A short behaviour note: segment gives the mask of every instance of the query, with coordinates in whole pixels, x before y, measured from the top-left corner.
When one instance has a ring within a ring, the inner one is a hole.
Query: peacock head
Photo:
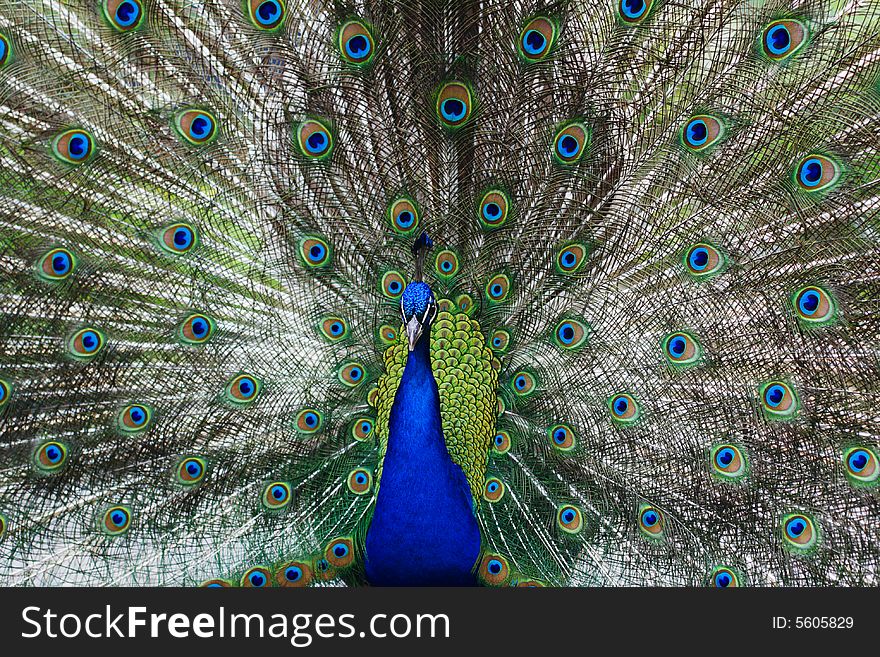
[[[427,254],[433,243],[427,233],[423,232],[414,244],[412,248],[416,261],[414,281],[407,285],[401,298],[401,309],[402,319],[408,340],[409,351],[413,351],[416,345],[426,329],[430,332],[430,325],[437,313],[437,304],[430,286],[422,281],[424,264]]]

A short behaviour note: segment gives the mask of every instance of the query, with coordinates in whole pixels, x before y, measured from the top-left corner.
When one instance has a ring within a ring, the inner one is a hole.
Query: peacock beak
[[[422,334],[423,329],[423,325],[415,315],[414,315],[406,322],[405,329],[408,341],[409,351],[413,351],[418,341]]]

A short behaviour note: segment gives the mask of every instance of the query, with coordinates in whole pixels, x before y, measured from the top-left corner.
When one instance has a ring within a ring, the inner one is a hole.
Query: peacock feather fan
[[[0,19],[0,580],[5,584],[288,586],[356,584],[613,585],[877,585],[880,566],[880,382],[880,134],[880,5],[852,0],[352,1],[1,0]]]

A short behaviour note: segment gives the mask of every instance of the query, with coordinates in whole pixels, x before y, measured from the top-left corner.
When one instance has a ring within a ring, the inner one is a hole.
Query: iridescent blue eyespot
[[[547,56],[555,39],[557,30],[556,23],[548,18],[542,17],[536,17],[531,20],[521,32],[519,40],[519,51],[521,56],[530,62],[541,60]]]
[[[218,134],[217,127],[217,122],[214,116],[206,110],[198,109],[189,109],[179,112],[175,118],[174,126],[180,136],[190,143],[196,145],[206,144],[211,141]]]
[[[640,22],[647,14],[652,4],[652,0],[618,0],[618,13],[620,17],[625,23],[634,24]]]
[[[765,28],[761,43],[764,54],[771,60],[779,61],[788,57],[801,48],[807,38],[807,27],[799,21],[792,19],[784,19],[772,22]]]
[[[307,120],[299,125],[297,132],[298,141],[300,149],[303,155],[311,159],[322,159],[326,157],[331,153],[333,145],[333,139],[330,130],[320,122],[316,120]]]
[[[459,82],[451,82],[442,86],[437,97],[437,113],[442,123],[449,128],[455,128],[465,123],[470,116],[472,100],[471,93],[467,86]]]
[[[263,588],[270,585],[270,573],[268,569],[263,567],[254,567],[245,572],[241,580],[241,586],[248,588]]]
[[[364,66],[372,59],[374,48],[373,37],[366,25],[357,20],[351,20],[340,27],[338,43],[343,58],[353,65]]]
[[[284,572],[285,578],[290,582],[296,582],[300,580],[303,576],[303,572],[301,567],[297,566],[291,566],[286,568]]]

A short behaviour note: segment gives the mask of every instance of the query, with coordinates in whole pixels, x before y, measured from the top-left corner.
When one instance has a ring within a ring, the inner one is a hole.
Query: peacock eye
[[[282,586],[291,587],[302,587],[307,586],[311,581],[312,577],[311,568],[304,562],[297,561],[287,563],[280,568],[276,577],[276,582]]]
[[[707,115],[700,115],[692,118],[684,125],[682,132],[682,141],[687,148],[693,151],[703,151],[719,141],[723,135],[724,130],[724,126],[717,118]]]
[[[846,451],[843,458],[847,476],[851,483],[859,485],[875,485],[880,479],[880,467],[878,467],[878,459],[876,454],[872,448],[864,447],[854,447]]]
[[[652,506],[645,505],[640,509],[639,516],[639,527],[648,536],[655,538],[662,536],[664,529],[664,516],[660,510]]]
[[[438,252],[435,261],[435,270],[438,276],[442,279],[450,279],[458,272],[459,266],[458,256],[452,251],[447,249]]]
[[[370,471],[364,468],[357,468],[349,473],[347,480],[347,485],[350,491],[358,495],[363,495],[369,492],[372,485],[372,475]]]
[[[174,125],[179,136],[189,143],[195,145],[204,145],[213,140],[218,135],[217,122],[213,114],[206,110],[198,109],[187,109],[178,113],[175,118]]]
[[[50,473],[60,470],[66,463],[68,456],[68,449],[65,444],[57,441],[48,441],[41,444],[34,453],[34,463],[37,469],[45,473]]]
[[[207,465],[205,461],[198,457],[186,457],[179,462],[176,471],[176,477],[178,482],[186,486],[190,486],[199,483],[205,476],[207,469]]]
[[[587,146],[588,132],[584,125],[580,123],[570,123],[558,131],[554,137],[553,150],[554,154],[558,161],[564,164],[573,164],[580,160],[584,153]]]
[[[283,23],[286,13],[285,6],[281,0],[249,0],[247,4],[251,22],[257,27],[264,30],[273,30],[279,28]]]
[[[321,427],[323,423],[323,415],[316,410],[309,408],[301,410],[297,415],[295,423],[297,431],[308,434],[317,432]]]
[[[129,529],[132,517],[130,509],[126,506],[118,505],[108,509],[102,514],[100,525],[103,532],[111,536],[119,535],[124,533]]]
[[[485,229],[492,229],[500,227],[504,224],[508,217],[510,205],[510,200],[506,193],[497,189],[493,189],[486,192],[481,199],[478,215],[481,226]]]
[[[84,328],[75,333],[68,341],[68,351],[70,355],[76,358],[85,360],[93,358],[103,349],[105,342],[105,337],[100,331],[94,328]]]
[[[94,140],[90,133],[83,129],[79,128],[73,128],[65,131],[55,137],[52,143],[52,150],[55,156],[65,163],[76,165],[82,164],[89,160],[92,156],[94,151]]]
[[[241,581],[241,586],[248,588],[262,588],[270,585],[270,574],[268,569],[262,566],[258,566],[250,569],[243,574]]]
[[[527,24],[520,35],[518,44],[520,54],[528,61],[539,61],[547,56],[556,38],[556,26],[550,19],[543,17],[535,17]]]
[[[380,282],[380,287],[383,294],[388,298],[397,299],[402,295],[406,286],[405,279],[401,273],[395,270],[391,270],[384,273]]]
[[[8,402],[11,397],[12,392],[10,384],[4,380],[0,379],[0,409]]]
[[[499,303],[507,299],[510,289],[510,280],[506,274],[495,274],[487,283],[485,288],[486,294],[490,302]]]
[[[511,388],[516,395],[524,397],[534,392],[537,386],[537,381],[534,375],[527,371],[521,371],[514,374],[511,380]]]
[[[557,526],[563,531],[570,534],[575,534],[580,532],[583,528],[583,513],[579,508],[573,505],[563,505],[557,508],[556,518]]]
[[[179,330],[178,336],[181,341],[187,344],[196,345],[204,343],[212,336],[215,329],[215,325],[213,320],[205,315],[196,313],[191,315],[185,319]]]
[[[815,545],[818,539],[817,532],[813,520],[804,514],[797,513],[784,516],[782,520],[783,536],[787,547],[797,552],[802,552],[811,550]]]
[[[583,265],[587,251],[586,247],[582,244],[575,243],[563,246],[558,252],[556,259],[556,265],[559,272],[566,274],[570,274],[576,272]]]
[[[344,59],[352,64],[362,66],[368,64],[372,59],[375,47],[373,38],[369,30],[361,21],[351,20],[343,25],[339,31],[339,48]]]
[[[442,86],[437,95],[436,109],[438,117],[443,125],[450,128],[457,128],[464,124],[470,116],[472,108],[472,97],[469,88],[461,82],[449,82]]]
[[[836,309],[836,304],[833,297],[825,290],[816,286],[807,286],[797,291],[793,298],[793,303],[798,319],[807,324],[817,325],[829,323],[835,319]]]
[[[510,568],[507,559],[500,555],[491,553],[486,553],[480,563],[478,571],[480,577],[485,584],[492,586],[500,586],[506,583],[510,576]]]
[[[185,223],[174,223],[162,229],[160,236],[159,243],[167,252],[174,254],[182,254],[188,252],[196,245],[198,240],[196,231],[193,226]]]
[[[625,24],[636,24],[642,21],[648,14],[653,3],[653,0],[618,0],[618,14]]]
[[[774,61],[781,61],[792,55],[805,44],[808,31],[805,25],[799,21],[791,19],[772,21],[764,30],[761,41],[763,53],[770,59]]]
[[[290,502],[292,497],[290,484],[286,482],[277,481],[269,484],[265,487],[262,497],[262,503],[267,509],[276,510],[286,507]]]
[[[0,33],[0,67],[4,66],[11,61],[13,52],[11,44],[8,38],[4,35]]]
[[[317,268],[326,266],[330,262],[331,256],[331,249],[328,242],[316,236],[308,236],[301,241],[300,248],[300,254],[303,261],[306,266],[312,268]]]
[[[414,200],[404,197],[396,200],[389,206],[388,215],[392,229],[401,234],[407,235],[412,233],[419,226],[419,212]]]
[[[739,580],[736,574],[729,568],[722,566],[720,566],[714,569],[710,577],[710,581],[711,585],[717,588],[733,588],[739,586]]]
[[[135,433],[145,430],[150,424],[152,417],[152,411],[148,406],[141,404],[131,404],[122,409],[118,417],[117,425],[123,433]]]
[[[553,336],[555,344],[567,350],[574,350],[582,346],[586,343],[587,335],[587,328],[585,324],[573,318],[567,318],[559,321],[554,329]]]
[[[352,427],[352,434],[355,439],[361,441],[368,440],[371,436],[374,428],[373,421],[368,418],[356,419]]]
[[[493,448],[497,454],[504,454],[508,452],[511,446],[511,440],[509,432],[503,430],[497,432],[493,439]]]
[[[710,244],[702,243],[698,243],[690,248],[684,255],[684,263],[687,269],[688,273],[697,278],[706,278],[721,271],[725,263],[724,258],[720,251]]]
[[[576,446],[576,438],[574,432],[569,426],[562,424],[558,424],[549,428],[548,432],[552,445],[557,449],[564,452],[570,451]]]
[[[613,421],[620,424],[630,424],[636,421],[639,416],[639,408],[637,402],[630,394],[624,393],[620,393],[611,397],[608,401],[608,406],[611,412],[611,416]]]
[[[319,324],[319,330],[321,334],[331,342],[337,342],[349,336],[349,328],[347,323],[343,318],[332,316],[323,318]]]
[[[509,348],[511,337],[509,332],[503,329],[498,329],[493,332],[490,340],[491,348],[498,353],[503,353]]]
[[[105,18],[113,27],[122,32],[127,32],[137,29],[143,21],[144,13],[142,4],[140,0],[103,0],[102,5],[103,13]]]
[[[761,403],[766,415],[772,419],[776,419],[793,417],[796,413],[798,409],[798,402],[797,397],[794,391],[787,383],[780,381],[772,381],[763,385],[761,389]]]
[[[701,357],[701,347],[695,338],[690,334],[683,332],[676,332],[665,337],[662,343],[664,354],[671,365],[679,367],[696,363]]]
[[[339,369],[338,378],[341,382],[347,386],[352,387],[359,385],[365,379],[365,372],[364,367],[359,363],[356,362],[352,363],[346,363]]]
[[[505,490],[503,482],[499,479],[495,477],[491,477],[486,480],[484,488],[483,497],[489,502],[494,503],[499,501],[503,497]]]
[[[331,566],[335,568],[345,568],[352,564],[354,559],[353,541],[347,537],[340,537],[329,542],[324,552],[324,556]]]
[[[795,175],[797,184],[804,190],[810,192],[816,192],[828,189],[840,179],[841,168],[837,163],[829,158],[822,155],[810,155],[799,162]]]
[[[468,294],[463,294],[456,297],[455,300],[456,307],[462,312],[469,315],[473,313],[475,307],[474,305],[473,298]]]
[[[261,382],[253,376],[246,374],[239,374],[228,383],[225,392],[227,400],[237,405],[244,405],[253,402],[258,396],[262,386]]]
[[[37,266],[37,272],[43,280],[52,281],[59,281],[65,279],[73,272],[76,265],[76,261],[73,255],[69,250],[62,248],[56,248],[45,254],[40,260]]]
[[[331,154],[333,146],[333,140],[330,130],[323,124],[316,120],[308,120],[303,122],[298,126],[297,133],[297,139],[301,153],[306,157],[312,159],[323,159],[327,157]]]
[[[710,451],[710,463],[714,474],[718,475],[720,479],[738,479],[744,476],[747,471],[747,461],[744,454],[740,448],[732,444],[720,444],[712,447]]]

